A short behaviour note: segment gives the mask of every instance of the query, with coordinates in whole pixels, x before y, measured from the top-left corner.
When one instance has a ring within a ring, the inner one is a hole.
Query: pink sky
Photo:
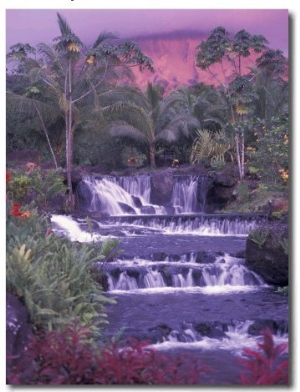
[[[92,43],[100,32],[104,30],[116,33],[122,38],[129,38],[135,36],[169,32],[179,30],[194,30],[206,33],[219,25],[234,33],[242,29],[246,30],[252,34],[263,34],[269,42],[269,46],[274,49],[280,49],[288,56],[288,9],[273,9],[258,10],[252,9],[226,10],[222,9],[202,10],[198,9],[158,10],[135,10],[125,9],[103,10],[61,9],[57,11],[65,18],[72,29],[86,44]],[[42,10],[32,9],[16,9],[12,10],[6,9],[6,45],[7,49],[12,45],[19,42],[28,43],[34,46],[40,42],[52,43],[53,38],[59,35],[56,11],[55,9]]]

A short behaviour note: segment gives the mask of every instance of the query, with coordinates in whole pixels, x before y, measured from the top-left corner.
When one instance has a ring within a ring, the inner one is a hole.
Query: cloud
[[[136,10],[129,9],[117,10],[105,10],[63,9],[58,11],[66,18],[68,23],[74,31],[86,44],[90,44],[102,30],[118,33],[120,37],[129,38],[142,35],[149,35],[189,29],[202,33],[207,33],[219,25],[234,33],[242,29],[246,29],[252,34],[262,34],[268,39],[271,47],[282,50],[287,56],[288,52],[288,11],[280,9],[252,10],[254,9],[222,10],[179,9],[175,10],[140,9]],[[6,10],[6,43],[7,49],[12,45],[18,42],[29,43],[33,46],[40,42],[51,43],[52,39],[60,34],[57,23],[57,10],[47,9],[38,10],[34,9],[18,10]]]

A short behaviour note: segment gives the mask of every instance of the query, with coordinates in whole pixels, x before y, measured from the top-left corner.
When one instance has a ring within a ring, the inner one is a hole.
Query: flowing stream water
[[[149,176],[132,177],[120,177],[84,178],[79,186],[81,208],[85,209],[93,224],[93,231],[89,232],[87,220],[78,216],[52,215],[53,230],[75,241],[88,242],[118,237],[120,241],[119,247],[122,252],[113,262],[99,264],[99,268],[106,273],[108,288],[107,295],[116,298],[116,304],[107,307],[109,325],[104,331],[107,337],[112,337],[122,331],[123,337],[135,337],[142,340],[149,340],[152,346],[168,353],[187,352],[196,358],[200,358],[215,371],[203,384],[225,385],[238,384],[240,370],[237,364],[245,347],[257,349],[257,343],[261,341],[261,332],[266,326],[272,329],[275,343],[288,342],[288,300],[269,286],[256,274],[245,266],[245,243],[248,234],[263,217],[244,214],[204,214],[207,185],[206,179],[193,176],[178,176],[175,180],[171,202],[173,214],[168,216],[166,206],[152,205],[150,201],[151,182]],[[95,211],[105,214],[100,218],[96,218]]]

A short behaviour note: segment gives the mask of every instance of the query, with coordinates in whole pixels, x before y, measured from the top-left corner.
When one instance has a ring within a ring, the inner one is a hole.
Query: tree
[[[102,87],[116,85],[117,81],[133,80],[133,74],[130,68],[137,65],[142,71],[145,67],[153,72],[152,61],[142,53],[140,49],[134,42],[127,40],[123,41],[113,34],[106,32],[100,33],[91,48],[86,48],[80,39],[72,30],[65,19],[58,13],[58,24],[61,35],[53,39],[56,43],[53,47],[43,43],[38,45],[39,62],[28,58],[23,62],[25,71],[29,73],[34,83],[43,83],[54,95],[65,123],[66,165],[68,193],[68,198],[67,202],[71,209],[74,205],[75,201],[73,192],[71,175],[73,163],[73,143],[75,130],[81,120],[80,106],[88,102],[91,106],[91,112],[93,108],[92,104],[98,105],[97,91]],[[12,49],[9,57],[14,58],[15,54]]]
[[[229,122],[235,134],[236,157],[239,171],[239,176],[242,181],[244,174],[244,158],[245,140],[244,129],[241,123],[250,112],[251,99],[254,97],[250,89],[249,80],[246,76],[247,72],[244,71],[242,65],[242,59],[250,56],[251,52],[260,53],[264,50],[268,41],[261,35],[252,35],[244,30],[237,32],[232,39],[229,32],[225,28],[220,26],[213,30],[207,40],[203,41],[197,48],[197,67],[211,74],[219,84],[222,91],[227,101],[229,110]],[[227,77],[224,66],[226,63],[230,65],[232,73]],[[220,73],[214,72],[211,67],[217,64],[220,66]]]
[[[105,108],[106,114],[110,120],[110,129],[112,136],[117,137],[123,136],[136,140],[146,145],[148,149],[150,166],[155,167],[156,165],[155,154],[157,142],[163,140],[169,143],[175,142],[179,138],[180,134],[189,135],[189,127],[195,127],[199,126],[199,122],[192,114],[187,106],[187,96],[181,92],[175,92],[164,98],[160,86],[148,83],[147,89],[144,95],[139,89],[131,92],[131,98],[126,100],[119,95],[118,100]]]

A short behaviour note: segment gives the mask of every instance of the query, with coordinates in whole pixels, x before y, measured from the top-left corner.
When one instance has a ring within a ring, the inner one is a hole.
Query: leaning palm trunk
[[[150,142],[149,147],[149,151],[150,165],[153,169],[154,168],[156,167],[155,152],[155,142]]]
[[[239,172],[239,176],[240,180],[243,180],[244,178],[244,131],[242,131],[241,135],[236,134],[235,136],[236,156],[238,167]]]
[[[36,104],[35,103],[35,108],[40,120],[43,130],[45,134],[46,138],[51,154],[53,158],[53,159],[56,169],[58,168],[57,160],[51,144],[48,133],[47,129],[42,116],[39,110],[38,109]]]
[[[68,102],[68,108],[65,116],[66,122],[66,161],[67,181],[68,193],[67,204],[67,208],[73,209],[75,205],[75,198],[73,193],[72,180],[72,174],[73,158],[72,160],[73,154],[73,135],[72,124],[73,120],[72,115],[72,85],[71,70],[72,72],[71,65],[71,59],[69,59],[67,78],[66,95]]]

